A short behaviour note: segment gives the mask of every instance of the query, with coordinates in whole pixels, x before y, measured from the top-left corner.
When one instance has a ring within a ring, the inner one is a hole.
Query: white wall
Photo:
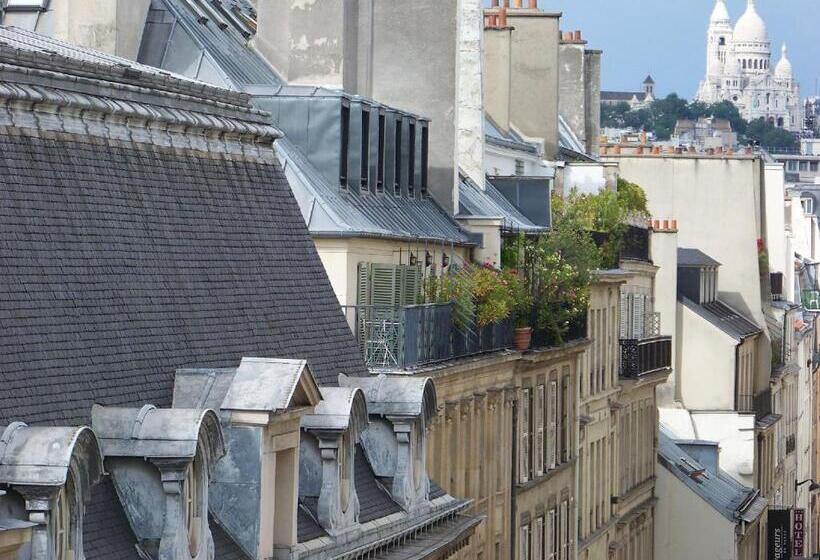
[[[484,158],[486,173],[490,175],[507,176],[511,176],[515,175],[515,163],[517,159],[523,161],[524,165],[524,176],[551,176],[553,173],[553,168],[542,160],[537,156],[512,150],[508,150],[487,144]]]
[[[766,235],[766,240],[769,254],[770,272],[776,272],[785,273],[791,265],[791,259],[787,252],[784,213],[784,202],[785,192],[783,164],[766,164],[764,169],[765,185]]]
[[[719,289],[723,300],[751,317],[761,326],[765,325],[761,304],[761,295],[758,277],[757,239],[761,236],[760,209],[760,186],[763,176],[761,159],[746,157],[700,157],[628,155],[610,158],[620,163],[620,176],[641,186],[646,190],[651,215],[660,218],[678,219],[678,246],[699,249],[722,263],[719,274]]]
[[[594,194],[606,187],[605,166],[595,163],[585,163],[575,162],[565,164],[563,175],[563,192],[568,193],[575,189],[580,193],[585,194]]]
[[[691,417],[697,439],[719,442],[719,466],[731,476],[743,484],[750,487],[755,487],[754,472],[755,442],[754,438],[755,426],[754,414],[740,414],[733,412],[719,413],[692,411]]]
[[[684,407],[691,410],[728,411],[734,410],[735,402],[735,349],[738,342],[682,304],[678,303],[678,318],[676,344],[677,348],[676,367],[679,391]]]
[[[704,500],[673,475],[663,465],[657,465],[656,493],[659,497],[655,510],[655,542],[654,557],[659,560],[687,560],[698,559],[721,560],[736,560],[734,525],[718,513]]]
[[[657,397],[659,407],[670,406],[675,400],[679,400],[676,363],[678,334],[677,329],[677,253],[678,243],[676,230],[654,231],[651,237],[651,257],[654,264],[659,267],[655,280],[654,292],[655,302],[655,311],[660,313],[661,330],[663,334],[672,336],[672,365],[674,370],[665,383],[658,386]]]

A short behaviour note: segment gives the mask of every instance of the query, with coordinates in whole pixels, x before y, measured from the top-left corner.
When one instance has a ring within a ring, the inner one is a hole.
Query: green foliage
[[[649,217],[648,204],[646,194],[640,186],[636,184],[619,177],[617,184],[617,194],[619,202],[627,214],[635,215],[643,217]]]
[[[787,131],[777,127],[761,118],[748,124],[746,135],[749,140],[757,143],[762,146],[771,147],[794,149],[798,147],[798,143],[792,134]]]

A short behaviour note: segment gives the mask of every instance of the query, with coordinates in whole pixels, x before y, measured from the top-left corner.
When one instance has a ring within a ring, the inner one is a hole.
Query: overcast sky
[[[687,98],[692,98],[705,71],[705,53],[706,31],[714,0],[538,0],[542,9],[563,12],[562,30],[581,29],[591,48],[603,49],[602,87],[606,90],[637,90],[648,72],[656,79],[656,91],[663,95],[674,91]],[[756,5],[767,24],[773,47],[773,65],[779,60],[781,43],[785,40],[804,96],[816,94],[816,82],[820,76],[820,0],[757,0]],[[745,10],[747,0],[727,0],[733,24]]]

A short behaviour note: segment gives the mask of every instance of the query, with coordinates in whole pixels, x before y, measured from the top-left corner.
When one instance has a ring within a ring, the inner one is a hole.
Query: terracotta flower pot
[[[523,327],[521,328],[516,328],[514,335],[514,345],[516,350],[523,351],[529,349],[531,343],[532,335],[532,327]]]

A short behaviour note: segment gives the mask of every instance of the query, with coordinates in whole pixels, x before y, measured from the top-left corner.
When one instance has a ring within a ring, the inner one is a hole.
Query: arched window
[[[747,60],[745,59],[742,60],[742,65],[743,69],[747,69]]]
[[[198,451],[196,456],[186,469],[183,492],[183,504],[186,514],[186,523],[188,534],[189,551],[192,557],[198,556],[202,542],[203,515],[202,501],[204,494],[207,490],[205,486],[205,480],[202,465],[201,455]]]
[[[719,40],[719,45],[721,46],[725,46],[726,44],[726,38],[724,37],[720,37]]]
[[[753,62],[754,66],[754,69],[758,69],[758,61],[756,58]]]
[[[49,521],[49,532],[52,544],[53,558],[57,560],[73,560],[75,556],[74,552],[76,535],[74,534],[76,530],[75,525],[77,518],[73,511],[76,503],[75,486],[70,475],[65,483],[55,498]]]
[[[771,94],[769,93],[767,93],[766,96],[766,104],[769,105],[770,103]]]

